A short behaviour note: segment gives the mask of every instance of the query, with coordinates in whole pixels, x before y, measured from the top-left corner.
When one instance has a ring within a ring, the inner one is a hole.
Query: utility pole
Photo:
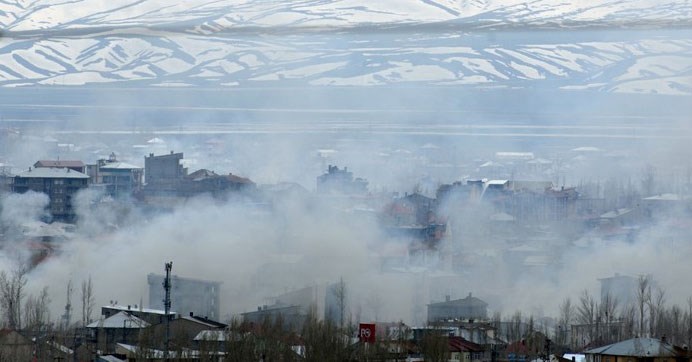
[[[163,285],[165,292],[164,304],[165,320],[165,338],[164,359],[167,360],[169,359],[169,352],[170,330],[170,320],[169,315],[171,307],[171,298],[170,293],[171,287],[170,276],[172,268],[172,261],[165,264],[165,271],[166,273]]]

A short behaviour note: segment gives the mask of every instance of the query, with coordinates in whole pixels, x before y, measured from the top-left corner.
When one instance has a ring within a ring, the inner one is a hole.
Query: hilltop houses
[[[322,194],[355,195],[363,195],[367,193],[368,182],[364,179],[360,178],[354,178],[352,173],[346,168],[341,169],[337,166],[329,165],[326,173],[317,177],[316,187],[317,193]]]
[[[153,153],[145,157],[145,184],[138,196],[147,203],[159,206],[168,207],[175,205],[179,201],[192,197],[206,194],[219,198],[227,198],[230,193],[255,190],[255,184],[249,179],[232,174],[220,175],[211,170],[201,169],[189,174],[187,169],[182,165],[183,153],[176,153],[172,151],[168,154],[155,156]]]

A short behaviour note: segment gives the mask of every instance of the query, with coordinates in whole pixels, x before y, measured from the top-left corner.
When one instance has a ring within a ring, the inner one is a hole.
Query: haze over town
[[[299,4],[195,1],[170,7],[159,1],[118,1],[118,5],[58,3],[47,6],[5,1],[0,8],[0,176],[0,267],[7,275],[24,267],[26,300],[48,291],[46,324],[64,323],[70,283],[76,286],[70,303],[78,309],[79,286],[93,282],[93,305],[162,308],[161,299],[152,300],[151,274],[164,274],[164,264],[172,260],[174,276],[219,284],[213,319],[224,323],[289,299],[281,297],[309,289],[309,301],[329,311],[334,285],[349,291],[339,314],[353,322],[398,322],[421,327],[430,322],[430,304],[473,296],[487,303],[487,319],[534,315],[547,330],[558,328],[564,301],[589,294],[601,301],[605,278],[624,276],[640,283],[643,277],[664,294],[667,305],[686,305],[692,294],[686,279],[691,274],[692,126],[690,119],[690,4],[636,1],[626,4],[613,1],[566,4],[549,1],[419,1],[367,3],[358,1],[310,1]],[[620,296],[618,315],[637,299],[631,289]],[[86,320],[76,312],[67,323],[86,324],[102,318],[97,310]],[[3,325],[12,320],[3,304]]]

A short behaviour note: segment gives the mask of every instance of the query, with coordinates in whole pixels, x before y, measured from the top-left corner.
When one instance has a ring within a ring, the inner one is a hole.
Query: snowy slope
[[[0,27],[9,30],[59,29],[72,27],[135,26],[162,26],[201,30],[222,29],[237,26],[329,26],[342,27],[352,25],[412,22],[425,23],[458,20],[477,22],[481,19],[502,22],[543,24],[547,23],[608,21],[613,22],[639,22],[649,20],[663,20],[667,22],[689,19],[692,7],[688,2],[665,0],[595,0],[564,1],[558,0],[388,0],[371,1],[355,0],[305,0],[301,1],[263,0],[238,1],[200,0],[173,2],[162,0],[78,0],[8,1],[1,1]]]
[[[54,84],[65,85],[136,82],[140,85],[230,86],[264,84],[343,85],[423,84],[582,89],[622,92],[652,92],[670,94],[692,94],[692,38],[685,25],[692,17],[692,5],[685,2],[642,0],[623,1],[495,0],[385,0],[370,2],[360,0],[248,1],[198,0],[172,3],[160,0],[60,0],[52,1],[0,1],[0,26],[5,29],[0,47],[0,85]]]

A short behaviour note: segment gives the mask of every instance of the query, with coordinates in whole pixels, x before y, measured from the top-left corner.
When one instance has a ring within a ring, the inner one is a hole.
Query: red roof
[[[449,348],[450,352],[482,352],[483,348],[477,344],[467,340],[462,337],[454,336],[449,337]]]
[[[506,348],[506,352],[509,353],[514,353],[520,355],[528,355],[530,351],[524,340],[520,340],[522,341],[516,341],[509,344]]]

